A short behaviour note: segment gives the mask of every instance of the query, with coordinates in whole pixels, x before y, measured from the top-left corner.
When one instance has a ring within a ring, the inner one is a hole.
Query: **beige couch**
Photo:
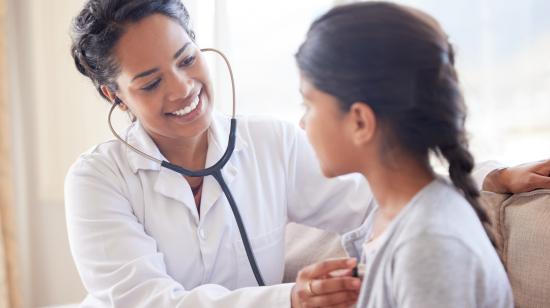
[[[550,307],[550,190],[538,190],[533,192],[510,195],[505,195],[486,192],[482,192],[481,202],[489,217],[490,223],[485,226],[488,232],[494,240],[498,252],[507,271],[512,286],[517,308],[539,308]],[[345,255],[340,246],[338,236],[323,231],[294,224],[290,224],[287,228],[287,247],[285,277],[285,281],[293,281],[298,270],[304,266],[323,259]]]
[[[505,195],[483,192],[481,199],[491,223],[485,226],[494,240],[499,254],[506,268],[513,290],[516,306],[520,308],[550,307],[550,190],[537,190],[532,192],[510,195]]]

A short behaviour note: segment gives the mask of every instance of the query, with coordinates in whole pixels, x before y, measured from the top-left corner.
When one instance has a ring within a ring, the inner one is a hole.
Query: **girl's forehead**
[[[301,94],[305,97],[313,98],[317,96],[318,92],[320,92],[315,86],[304,74],[300,74],[300,90]]]

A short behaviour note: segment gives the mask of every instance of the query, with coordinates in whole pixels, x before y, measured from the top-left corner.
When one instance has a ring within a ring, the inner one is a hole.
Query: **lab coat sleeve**
[[[505,166],[498,162],[494,161],[483,161],[485,162],[477,163],[472,173],[472,176],[479,190],[482,190],[483,183],[488,174],[494,170],[505,167]]]
[[[329,179],[323,175],[317,158],[310,144],[305,135],[304,131],[293,126],[287,128],[288,132],[285,142],[284,148],[288,149],[286,162],[287,176],[287,213],[289,221],[307,225],[342,234],[358,228],[372,211],[374,207],[374,199],[369,186],[364,177],[358,173]]]
[[[83,283],[89,295],[83,306],[89,305],[95,307],[258,307],[290,307],[290,294],[293,284],[283,284],[271,286],[243,288],[231,291],[219,285],[207,284],[188,290],[168,275],[162,253],[158,252],[155,240],[146,234],[143,227],[133,214],[131,205],[125,195],[123,181],[116,168],[105,161],[96,160],[92,162],[82,157],[69,171],[65,184],[66,217],[71,251]]]

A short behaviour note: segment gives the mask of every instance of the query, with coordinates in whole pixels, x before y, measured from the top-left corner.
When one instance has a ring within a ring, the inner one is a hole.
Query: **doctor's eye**
[[[190,66],[195,62],[196,56],[189,56],[180,62],[179,67],[186,67]]]
[[[156,79],[154,82],[150,83],[145,86],[140,89],[147,92],[150,92],[157,88],[160,83],[161,79]]]

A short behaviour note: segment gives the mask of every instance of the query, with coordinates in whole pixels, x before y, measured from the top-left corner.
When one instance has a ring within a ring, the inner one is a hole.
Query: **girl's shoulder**
[[[403,245],[423,238],[434,239],[440,239],[433,243],[459,242],[472,251],[481,254],[491,245],[488,237],[477,215],[472,207],[456,188],[443,179],[436,179],[409,205],[411,207],[397,227],[399,236],[396,242],[396,246]]]

